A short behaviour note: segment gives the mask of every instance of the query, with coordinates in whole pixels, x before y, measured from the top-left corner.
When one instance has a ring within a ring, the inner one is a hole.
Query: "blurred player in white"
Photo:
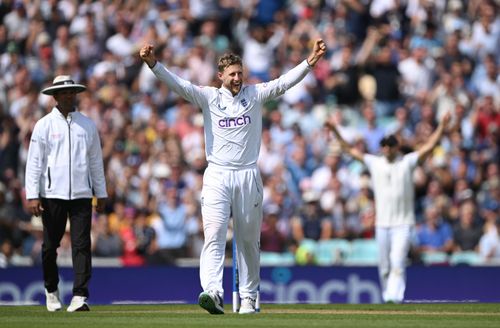
[[[357,148],[352,147],[344,140],[333,122],[327,122],[327,126],[332,130],[346,152],[355,159],[365,164],[370,173],[373,184],[376,212],[375,234],[380,253],[379,264],[379,274],[382,291],[382,295],[384,302],[402,303],[406,286],[405,264],[410,245],[412,230],[415,224],[413,170],[428,157],[442,136],[449,123],[451,115],[447,113],[429,139],[417,150],[403,156],[399,155],[397,138],[393,135],[384,137],[380,142],[383,156],[377,156],[360,152]]]
[[[204,174],[203,185],[201,196],[204,234],[205,239],[200,261],[200,278],[203,291],[199,297],[199,305],[212,314],[223,314],[223,273],[227,228],[231,216],[233,217],[234,233],[237,244],[237,256],[239,275],[239,290],[241,298],[240,314],[255,313],[255,302],[260,281],[260,259],[259,244],[262,219],[262,210],[263,186],[257,163],[261,143],[262,121],[262,105],[267,101],[282,95],[290,88],[303,79],[326,51],[326,44],[319,38],[314,44],[308,58],[285,74],[270,82],[251,85],[243,85],[243,70],[241,58],[234,54],[223,55],[218,62],[218,77],[222,83],[221,88],[196,86],[174,74],[155,59],[153,45],[146,45],[140,49],[140,56],[158,78],[179,95],[202,109],[204,121],[205,149],[208,166]]]

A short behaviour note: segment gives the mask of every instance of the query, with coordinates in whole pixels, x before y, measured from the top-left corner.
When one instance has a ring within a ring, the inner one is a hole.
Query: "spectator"
[[[453,233],[454,251],[474,251],[476,250],[482,233],[481,228],[478,224],[479,219],[477,218],[475,202],[469,200],[462,203],[459,209],[459,220],[453,228]]]
[[[136,241],[136,245],[135,243],[137,253],[144,257],[147,257],[152,254],[152,246],[155,239],[155,232],[153,228],[149,224],[148,220],[150,215],[148,210],[140,209],[138,212],[133,225],[133,230]]]
[[[374,238],[375,216],[375,207],[373,190],[368,175],[366,175],[359,181],[359,190],[356,195],[351,195],[348,199],[346,206],[347,206],[347,220],[346,224],[347,228],[347,238]]]
[[[263,208],[266,208],[276,206],[279,210],[277,214],[278,218],[278,230],[289,238],[291,235],[291,217],[295,214],[297,209],[299,206],[298,204],[301,198],[294,194],[292,194],[291,189],[287,187],[287,182],[291,179],[287,173],[289,173],[282,167],[278,167],[271,175],[267,177],[265,185],[264,193]]]
[[[123,253],[123,241],[117,231],[115,231],[111,228],[110,223],[106,215],[100,214],[96,221],[96,226],[93,230],[92,242],[92,251],[94,256],[101,257],[120,257]]]
[[[500,260],[500,220],[496,220],[496,225],[485,231],[481,238],[479,242],[479,252],[481,256],[485,261],[486,263],[490,263],[497,264]]]
[[[358,87],[358,83],[360,76],[360,69],[357,62],[352,58],[356,58],[355,54],[354,43],[349,41],[331,57],[331,69],[330,73],[324,82],[325,91],[332,94],[335,98],[335,102],[343,106],[351,107],[357,105],[361,97]]]
[[[465,34],[467,34],[470,27],[467,21],[464,17],[464,10],[462,0],[449,0],[447,7],[447,12],[443,16],[443,29],[447,34],[451,34],[457,31],[464,31]]]
[[[421,47],[426,49],[429,54],[434,57],[442,52],[442,45],[440,40],[437,36],[437,27],[435,23],[430,20],[425,23],[425,27],[421,36],[417,34],[412,37],[409,45],[410,49]]]
[[[417,227],[417,235],[416,246],[419,253],[446,252],[451,252],[453,247],[453,236],[452,227],[446,222],[444,220],[438,211],[434,206],[428,206],[425,211],[425,222],[421,225]]]
[[[24,54],[24,45],[29,33],[29,18],[27,15],[26,8],[22,1],[17,0],[11,2],[13,6],[13,10],[4,17],[3,22],[7,28],[8,32],[8,38],[13,41],[17,44],[21,46],[21,50]]]
[[[343,183],[348,183],[348,173],[347,169],[343,166],[340,150],[338,146],[333,143],[327,150],[323,159],[323,163],[312,172],[310,183],[313,190],[320,192],[324,191],[327,187],[330,180],[335,176]]]
[[[69,58],[69,53],[70,47],[69,43],[70,39],[69,30],[67,25],[60,25],[57,29],[56,38],[53,43],[53,53],[56,65],[60,66],[68,64]]]
[[[380,146],[380,142],[386,134],[385,129],[377,122],[377,118],[375,110],[372,103],[367,102],[362,105],[362,114],[365,121],[363,122],[365,123],[361,128],[361,132],[365,142],[367,146],[367,151],[371,153],[378,153]]]
[[[462,51],[477,60],[482,58],[489,53],[495,53],[498,48],[500,40],[500,19],[498,15],[498,6],[492,1],[486,0],[488,1],[480,1],[478,7],[478,18],[472,22],[472,27],[470,39],[464,40],[461,45]]]
[[[278,225],[279,218],[278,217],[279,211],[279,207],[275,205],[267,207],[264,211],[264,216],[261,231],[260,246],[261,244],[261,251],[268,252],[284,252],[287,247],[287,236],[280,231]]]
[[[286,165],[294,184],[294,191],[297,193],[302,183],[306,178],[310,177],[314,166],[308,161],[308,155],[307,148],[307,144],[299,142],[292,148],[291,153],[285,160]]]
[[[163,190],[165,194],[165,200],[160,200],[158,207],[158,215],[152,223],[155,233],[154,247],[155,251],[149,259],[149,264],[174,264],[176,258],[188,256],[187,244],[188,234],[186,223],[188,218],[186,206],[181,201],[179,190],[176,186],[170,183],[166,183]]]
[[[147,244],[139,245],[139,239],[135,232],[140,233],[142,237],[151,238],[153,236],[147,235],[151,232],[142,230],[142,226],[137,229],[135,227],[135,223],[138,219],[138,217],[142,216],[140,220],[144,221],[145,217],[146,216],[138,214],[134,208],[127,209],[124,222],[125,224],[119,232],[120,238],[123,244],[123,252],[121,256],[121,261],[124,266],[140,266],[145,264],[145,257],[140,252],[139,247],[143,247],[144,251],[148,246]],[[147,240],[143,240],[143,242],[149,242]],[[153,229],[149,227],[149,229]]]
[[[485,78],[477,82],[476,86],[479,97],[485,97],[492,98],[495,103],[500,102],[500,98],[499,94],[500,90],[500,82],[498,78],[499,69],[497,63],[494,61],[485,61]]]
[[[431,87],[432,79],[432,72],[425,62],[428,53],[426,48],[421,45],[410,50],[410,56],[407,58],[400,61],[398,65],[398,68],[402,77],[402,91],[406,97],[414,97],[428,93]]]
[[[131,57],[137,49],[134,40],[132,39],[131,32],[132,26],[130,22],[128,22],[126,18],[118,17],[115,24],[116,32],[113,36],[109,37],[106,41],[106,49],[112,53],[123,61],[130,61]]]
[[[475,116],[477,133],[480,141],[483,142],[488,142],[488,137],[498,135],[500,130],[500,114],[499,105],[495,105],[494,97],[490,95],[483,98],[478,99],[481,100],[475,104]]]
[[[303,195],[304,206],[303,209],[296,217],[292,218],[292,233],[294,241],[300,244],[301,240],[308,239],[316,240],[324,239],[328,239],[332,238],[332,225],[331,220],[328,219],[323,212],[319,204],[320,196],[318,192],[311,190],[306,190]]]
[[[197,42],[205,49],[211,50],[207,54],[207,58],[213,59],[221,55],[227,51],[230,45],[230,41],[226,35],[220,33],[220,22],[215,19],[209,19],[201,23],[200,34],[197,38]]]
[[[3,86],[10,88],[15,85],[15,76],[18,71],[24,66],[25,62],[24,58],[19,52],[19,47],[14,41],[10,41],[7,45],[7,51],[0,56],[0,73],[2,73],[3,79]],[[5,96],[1,98],[5,98]]]
[[[264,25],[257,23],[251,23],[248,18],[240,19],[236,27],[236,36],[239,43],[243,50],[242,58],[244,67],[248,70],[248,79],[256,79],[261,82],[270,80],[270,69],[272,65],[273,53],[280,44],[286,32],[279,28],[273,30]]]
[[[368,67],[368,72],[372,74],[376,82],[375,104],[374,106],[378,117],[390,116],[395,112],[396,108],[402,104],[400,93],[400,73],[397,67],[397,63],[393,56],[390,47],[386,45],[380,48],[373,62],[372,66]]]

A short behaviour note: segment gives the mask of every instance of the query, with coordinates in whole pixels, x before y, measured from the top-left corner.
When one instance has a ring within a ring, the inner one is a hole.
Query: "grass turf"
[[[58,327],[85,328],[108,327],[215,327],[284,327],[289,328],[298,327],[302,328],[317,327],[429,327],[437,328],[486,327],[500,327],[500,304],[488,303],[457,303],[455,304],[410,304],[392,305],[386,304],[366,305],[331,304],[319,305],[299,304],[289,305],[263,304],[261,313],[254,315],[240,315],[232,313],[230,305],[225,305],[226,315],[210,315],[197,305],[91,305],[91,312],[69,313],[64,311],[52,313],[47,312],[44,306],[0,306],[0,326],[7,328],[30,327]]]

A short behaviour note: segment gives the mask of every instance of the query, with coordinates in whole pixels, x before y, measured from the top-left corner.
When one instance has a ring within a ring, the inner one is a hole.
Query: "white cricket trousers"
[[[406,285],[406,272],[405,274],[407,256],[410,246],[412,226],[408,225],[393,227],[376,227],[376,239],[378,244],[380,256],[378,265],[380,282],[382,290],[382,297],[385,302],[392,302],[399,303],[403,302]]]
[[[233,217],[234,235],[236,242],[236,256],[238,264],[239,280],[239,293],[242,298],[249,297],[255,298],[260,281],[260,235],[262,220],[263,182],[256,166],[236,170],[223,168],[210,164],[204,174],[201,197],[204,238],[204,245],[201,253],[200,264],[200,279],[203,290],[216,292],[223,298],[223,274],[227,231],[230,218]]]

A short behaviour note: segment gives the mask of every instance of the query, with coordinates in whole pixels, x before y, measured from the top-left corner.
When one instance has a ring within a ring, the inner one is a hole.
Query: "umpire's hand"
[[[96,204],[95,208],[98,213],[103,213],[105,209],[106,198],[98,198]]]
[[[31,214],[36,216],[40,216],[44,210],[41,204],[40,199],[31,199],[29,200],[28,201],[28,208]]]

